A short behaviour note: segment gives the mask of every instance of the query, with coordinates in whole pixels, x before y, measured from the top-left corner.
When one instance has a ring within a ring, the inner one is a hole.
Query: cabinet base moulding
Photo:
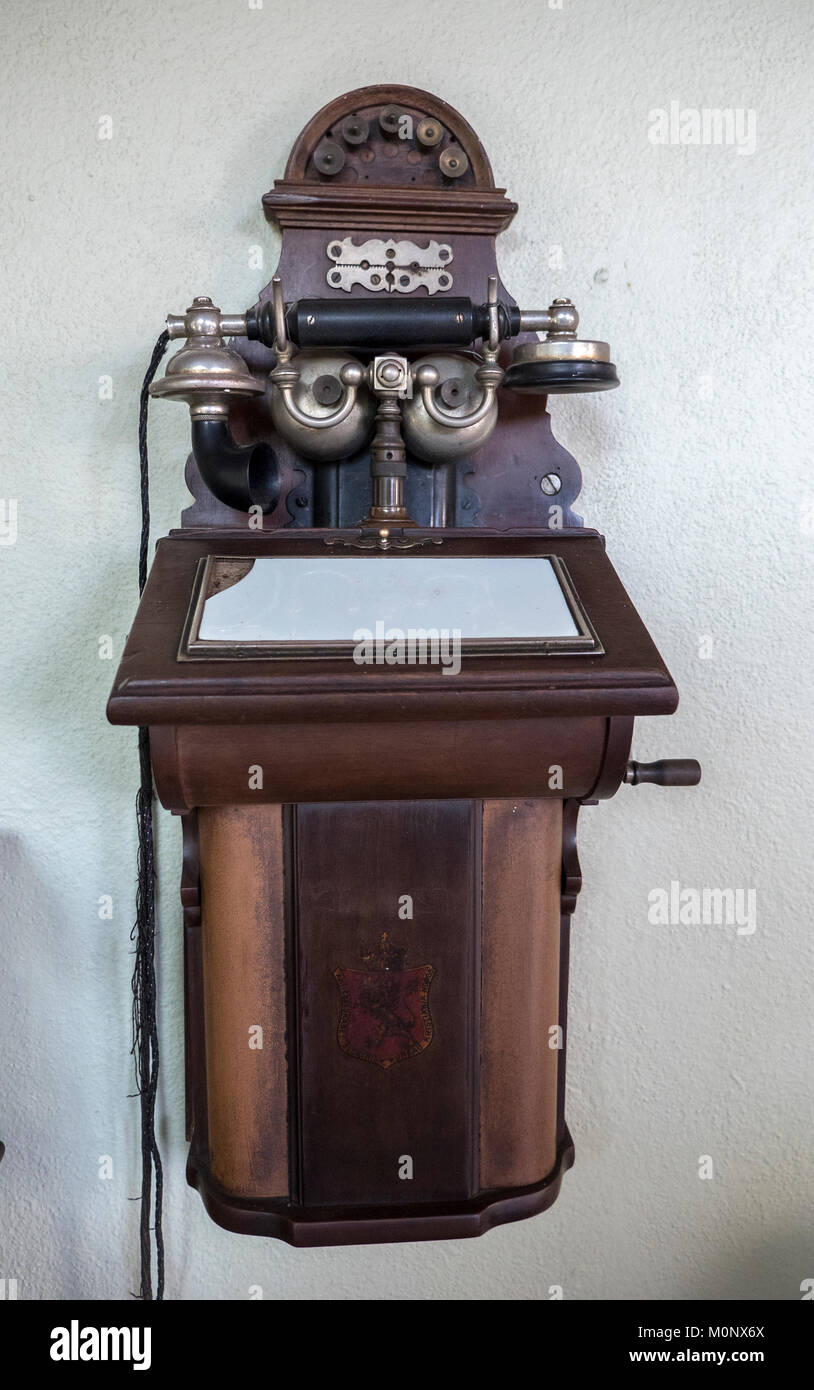
[[[534,1216],[548,1209],[558,1197],[563,1176],[574,1163],[574,1144],[567,1129],[558,1147],[555,1165],[542,1182],[520,1189],[493,1190],[464,1201],[440,1205],[436,1211],[429,1203],[417,1206],[305,1209],[274,1202],[241,1201],[223,1192],[210,1176],[205,1159],[197,1157],[194,1142],[187,1163],[187,1182],[198,1190],[209,1216],[224,1229],[241,1234],[274,1237],[300,1248],[480,1237],[494,1227]]]

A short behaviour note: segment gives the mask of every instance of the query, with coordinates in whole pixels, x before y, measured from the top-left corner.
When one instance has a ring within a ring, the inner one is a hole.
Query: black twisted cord
[[[156,1250],[156,1302],[164,1298],[164,1249],[162,1227],[163,1170],[155,1135],[155,1108],[159,1070],[159,1050],[156,1011],[155,942],[155,857],[153,815],[153,788],[148,727],[140,727],[138,733],[140,784],[136,800],[138,839],[138,880],[135,923],[130,938],[135,940],[135,962],[132,980],[133,1000],[133,1043],[137,1088],[140,1097],[142,1170],[140,1224],[140,1298],[153,1301],[151,1229],[152,1176],[155,1172],[155,1189],[153,1230]],[[144,589],[147,577],[150,523],[147,431],[149,388],[169,342],[166,330],[158,337],[141,390],[138,435],[140,464],[141,530],[138,579],[140,596]]]

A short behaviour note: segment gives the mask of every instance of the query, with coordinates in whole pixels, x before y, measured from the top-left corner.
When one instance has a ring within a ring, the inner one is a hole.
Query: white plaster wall
[[[18,499],[17,544],[1,547],[3,699],[0,853],[3,970],[0,1006],[0,1276],[18,1279],[19,1298],[125,1297],[137,1282],[138,1122],[129,1054],[136,761],[134,733],[106,725],[104,704],[136,599],[138,386],[164,316],[204,292],[228,309],[247,305],[274,268],[277,242],[259,207],[301,126],[325,99],[366,83],[392,79],[434,90],[473,121],[520,212],[501,242],[502,275],[523,304],[571,293],[588,333],[610,338],[624,385],[614,395],[551,401],[555,431],[584,466],[583,514],[608,535],[609,551],[683,692],[677,716],[639,724],[636,756],[698,755],[706,771],[698,791],[628,790],[580,817],[585,886],[574,924],[568,1112],[578,1159],[550,1213],[469,1242],[299,1252],[219,1230],[184,1181],[178,825],[160,813],[162,1091],[160,1099],[169,1298],[244,1299],[255,1284],[271,1299],[544,1299],[559,1284],[567,1298],[800,1298],[800,1280],[814,1276],[811,998],[811,576],[814,557],[814,490],[809,473],[811,12],[797,0],[578,0],[411,2],[379,18],[355,1],[141,0],[6,0],[0,22],[4,310],[0,496]],[[647,893],[668,883],[757,889],[757,929],[649,926]],[[757,149],[660,146],[648,142],[648,112],[671,103],[755,110]],[[151,426],[154,536],[169,530],[185,503],[186,413],[155,407]],[[113,1157],[114,1179],[98,1180],[99,1155]],[[101,894],[115,899],[113,921],[97,917]],[[248,268],[251,246],[265,247],[264,271]],[[100,635],[113,637],[114,661],[98,658]],[[696,1176],[702,1154],[714,1158],[714,1180]],[[113,140],[96,138],[102,115],[113,117]],[[97,400],[102,375],[113,377],[113,400]]]

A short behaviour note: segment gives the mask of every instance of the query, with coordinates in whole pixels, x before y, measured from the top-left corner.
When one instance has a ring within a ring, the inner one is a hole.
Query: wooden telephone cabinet
[[[581,883],[575,836],[580,806],[613,795],[623,781],[696,782],[697,764],[630,764],[633,717],[674,711],[677,689],[606,555],[603,539],[572,512],[581,481],[576,461],[552,438],[545,394],[616,384],[604,344],[581,344],[563,301],[523,315],[496,279],[495,237],[514,214],[471,127],[440,100],[408,87],[370,87],[343,96],[318,113],[296,141],[284,178],[263,201],[283,232],[278,277],[247,316],[226,316],[201,299],[169,327],[188,342],[154,393],[179,396],[192,406],[194,451],[186,473],[195,502],[158,550],[107,708],[111,722],[149,727],[157,795],[183,822],[189,1178],[220,1225],[304,1246],[469,1236],[547,1208],[574,1156],[564,1110],[570,920]],[[402,660],[376,628],[406,632],[409,615],[459,634],[458,660]],[[434,400],[443,421],[491,412],[490,429],[431,423]],[[299,416],[338,417],[355,391],[353,408],[312,438]],[[390,395],[392,356],[405,363],[402,396]],[[352,627],[372,633],[371,660],[361,661]],[[356,413],[357,432],[337,447],[330,442]],[[193,379],[204,350],[207,388]],[[451,344],[438,336],[464,317]]]

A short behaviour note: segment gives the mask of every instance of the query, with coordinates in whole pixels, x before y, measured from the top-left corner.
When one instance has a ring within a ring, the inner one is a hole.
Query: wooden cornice
[[[518,205],[506,197],[505,189],[461,189],[451,193],[444,189],[369,185],[362,191],[356,185],[277,180],[272,190],[262,197],[266,215],[283,229],[288,227],[360,230],[398,230],[447,234],[452,232],[496,236],[510,224]]]

